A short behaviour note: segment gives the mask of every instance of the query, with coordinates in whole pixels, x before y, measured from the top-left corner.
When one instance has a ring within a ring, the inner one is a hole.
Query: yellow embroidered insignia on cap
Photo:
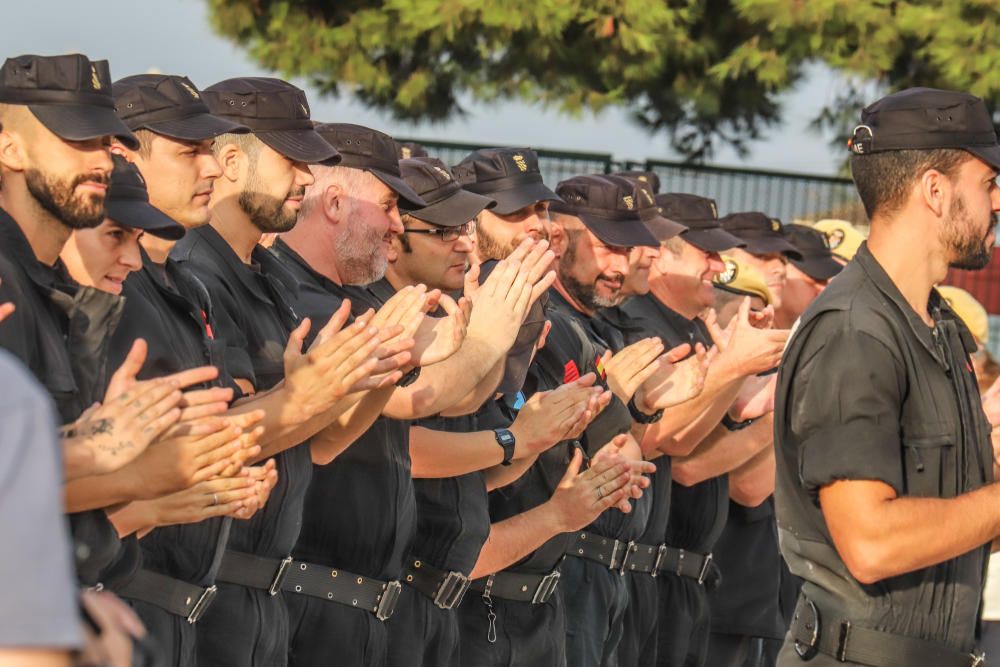
[[[516,154],[511,157],[521,172],[525,172],[529,169],[524,158],[522,154]]]
[[[638,180],[645,183],[646,182],[648,182],[648,180],[647,176],[643,175],[639,175],[637,178],[637,180]]]
[[[732,283],[737,277],[739,270],[737,263],[733,260],[728,258],[724,259],[725,270],[717,276],[716,281],[720,284],[727,285]]]
[[[433,169],[444,177],[448,181],[453,180],[450,173],[444,169],[435,165],[432,165]]]
[[[771,219],[771,227],[773,232],[780,232],[782,228],[781,225],[780,221],[776,219]]]
[[[95,66],[91,64],[92,77],[91,81],[92,85],[95,90],[101,90],[102,85]]]
[[[716,203],[713,201],[711,201],[710,204],[712,212],[713,218],[718,218],[718,215]]]
[[[401,149],[401,155],[403,159],[409,159],[412,155],[412,151],[410,147],[402,146]]]
[[[181,80],[180,85],[195,99],[199,99],[200,97],[199,93],[191,86]]]
[[[837,249],[843,242],[845,238],[845,234],[843,230],[839,229],[835,229],[826,234],[828,241],[829,249]]]
[[[309,111],[305,104],[301,103],[300,104],[300,108],[305,115],[307,116],[309,115]]]
[[[634,210],[634,201],[633,196],[627,195],[623,197],[623,201],[625,205],[628,210]]]

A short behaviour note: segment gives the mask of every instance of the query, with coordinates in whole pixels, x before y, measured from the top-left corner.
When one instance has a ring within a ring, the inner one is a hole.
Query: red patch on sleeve
[[[564,383],[572,382],[580,378],[579,370],[574,360],[570,359],[565,365],[564,378]]]

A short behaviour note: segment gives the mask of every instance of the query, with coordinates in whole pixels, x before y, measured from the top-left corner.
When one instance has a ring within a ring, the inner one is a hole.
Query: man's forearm
[[[352,444],[371,427],[381,414],[395,387],[391,386],[371,391],[356,394],[352,404],[310,440],[310,445],[313,462],[320,465],[328,464]]]
[[[64,484],[64,505],[67,513],[74,513],[110,507],[142,498],[141,486],[133,468],[126,466],[121,469],[111,473],[81,477],[70,481]]]
[[[447,408],[440,411],[441,415],[447,417],[461,416],[471,414],[477,411],[489,400],[495,395],[496,390],[503,378],[505,366],[504,359],[501,359],[487,374],[486,376],[472,392],[463,399]]]
[[[497,442],[494,431],[458,432],[445,432],[415,426],[410,429],[411,472],[414,478],[437,478],[452,477],[501,465],[504,457],[504,450]],[[527,443],[527,437],[520,432],[516,422],[510,428],[515,437],[515,447],[512,460],[518,461],[525,458],[535,459],[535,443]]]
[[[478,578],[497,572],[514,564],[540,547],[553,536],[562,531],[548,502],[532,509],[491,525],[490,532],[469,578]]]
[[[491,491],[511,484],[525,474],[537,460],[537,456],[533,455],[512,461],[509,466],[498,465],[488,468],[485,472],[485,483],[487,491]]]
[[[742,384],[742,378],[727,381],[722,377],[711,378],[711,369],[709,370],[710,380],[701,394],[693,400],[665,411],[662,419],[647,429],[642,445],[645,451],[655,449],[672,456],[685,456],[691,453],[712,431],[719,423],[736,397]]]
[[[773,440],[773,418],[770,413],[744,429],[737,431],[730,431],[719,424],[689,457],[674,457],[672,465],[673,478],[685,486],[692,486],[701,482],[737,469],[771,444]]]
[[[768,497],[774,493],[775,483],[775,454],[773,446],[767,446],[744,464],[729,473],[729,480],[730,498],[734,501],[747,507],[755,507],[761,503]]]

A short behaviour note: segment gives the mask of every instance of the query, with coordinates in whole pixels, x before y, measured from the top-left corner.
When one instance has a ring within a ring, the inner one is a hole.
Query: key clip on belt
[[[561,574],[559,570],[554,570],[541,579],[532,599],[532,604],[543,604],[548,601],[558,584]]]
[[[703,585],[709,571],[713,558],[712,553],[707,553],[704,557],[703,563],[698,576],[697,581],[699,585]]]
[[[667,552],[668,546],[664,543],[658,547],[656,557],[651,572],[651,577],[656,578]]]
[[[195,624],[209,607],[217,594],[217,587],[213,585],[204,590],[197,601],[195,603],[186,619],[189,624]]]
[[[620,566],[618,572],[620,576],[624,576],[626,572],[626,568],[631,555],[637,551],[638,547],[636,542],[631,540],[628,542],[623,544],[625,545]]]
[[[292,557],[288,556],[281,561],[273,579],[268,589],[267,590],[270,596],[274,596],[281,590],[284,579],[293,561]]]
[[[970,667],[985,667],[985,662],[986,656],[985,652],[979,652],[981,653],[971,655]]]
[[[375,614],[376,618],[383,622],[387,620],[392,616],[402,588],[401,584],[397,581],[391,581],[386,583],[382,593],[379,598],[379,603],[376,609]]]
[[[470,584],[469,578],[462,573],[457,571],[451,571],[446,576],[438,588],[433,600],[434,604],[440,608],[446,610],[451,610],[458,606],[461,602]]]

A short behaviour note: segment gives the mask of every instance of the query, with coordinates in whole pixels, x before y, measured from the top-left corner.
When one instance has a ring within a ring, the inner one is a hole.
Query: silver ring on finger
[[[598,500],[602,500],[604,496],[602,488],[603,485],[597,487],[596,491]]]
[[[212,496],[212,501],[213,499],[212,505],[215,506],[219,504],[218,496],[217,493],[213,493]]]

